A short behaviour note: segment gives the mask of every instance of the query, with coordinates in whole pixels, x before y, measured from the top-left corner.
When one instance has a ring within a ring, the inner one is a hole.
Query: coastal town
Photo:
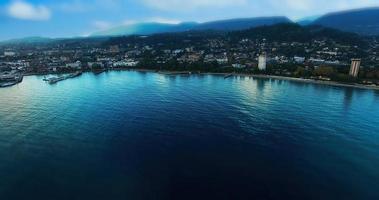
[[[292,25],[277,25],[273,27],[266,27],[229,33],[209,32],[192,32],[160,34],[149,36],[137,36],[102,38],[84,38],[11,44],[5,43],[0,45],[0,82],[3,87],[20,83],[24,75],[70,74],[66,77],[54,77],[46,82],[55,83],[65,79],[70,76],[77,76],[83,72],[90,71],[98,73],[114,69],[146,69],[158,71],[194,72],[233,73],[260,75],[267,75],[325,81],[332,81],[350,84],[356,84],[372,86],[379,86],[379,39],[375,37],[361,37],[347,33],[334,35],[327,32],[332,30],[326,30],[322,33],[303,38],[291,37],[283,37],[272,34],[272,28],[288,30],[299,28]]]

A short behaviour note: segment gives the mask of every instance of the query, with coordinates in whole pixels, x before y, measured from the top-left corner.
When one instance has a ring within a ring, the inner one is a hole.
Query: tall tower
[[[358,77],[358,74],[360,69],[361,59],[352,59],[351,61],[351,65],[349,75],[353,77]]]
[[[266,53],[262,53],[262,55],[261,53],[258,59],[259,63],[258,64],[258,69],[263,71],[266,70],[266,64],[267,60]]]

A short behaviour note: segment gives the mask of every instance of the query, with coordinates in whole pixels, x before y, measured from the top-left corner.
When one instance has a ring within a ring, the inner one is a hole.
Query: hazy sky
[[[212,20],[242,17],[271,16],[287,16],[294,19],[323,14],[327,12],[355,8],[361,8],[371,6],[379,6],[379,0],[0,0],[0,40],[30,36],[63,37],[88,35],[93,32],[128,23],[157,21],[155,22],[177,23],[183,21],[196,21],[200,22]]]

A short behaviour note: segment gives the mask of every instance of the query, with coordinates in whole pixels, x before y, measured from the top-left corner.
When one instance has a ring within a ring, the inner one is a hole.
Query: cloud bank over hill
[[[286,16],[293,20],[299,19],[310,16],[320,15],[330,12],[349,9],[373,6],[379,6],[379,0],[264,0],[58,0],[5,0],[0,2],[0,20],[4,31],[0,32],[0,40],[18,37],[25,37],[34,35],[52,37],[62,37],[84,35],[84,33],[89,33],[103,30],[112,27],[122,26],[126,23],[151,22],[154,18],[159,22],[165,21],[170,23],[191,22],[204,22],[225,19],[270,16]]]

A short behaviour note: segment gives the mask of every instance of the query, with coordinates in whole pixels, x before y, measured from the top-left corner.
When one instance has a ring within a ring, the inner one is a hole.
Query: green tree
[[[318,76],[331,77],[335,72],[334,68],[327,66],[321,66],[317,68],[313,71],[313,75]]]

